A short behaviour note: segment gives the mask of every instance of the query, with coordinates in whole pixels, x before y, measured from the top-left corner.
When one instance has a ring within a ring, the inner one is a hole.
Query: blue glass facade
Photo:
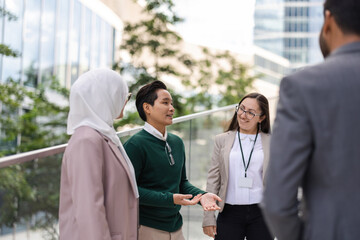
[[[254,44],[258,46],[281,56],[289,60],[293,69],[305,65],[320,62],[322,59],[318,43],[318,37],[323,21],[322,11],[323,5],[323,0],[256,0],[255,19]]]
[[[107,22],[85,6],[78,0],[0,0],[1,7],[17,16],[17,20],[10,21],[5,17],[0,18],[0,37],[1,43],[8,45],[22,54],[17,58],[0,56],[0,81],[3,82],[10,77],[14,80],[20,82],[29,87],[35,87],[43,80],[51,75],[55,75],[59,80],[62,85],[69,87],[77,78],[82,73],[92,68],[101,67],[111,67],[114,60],[113,57],[115,29]]]
[[[284,12],[279,9],[282,5],[282,0],[257,0],[255,9],[254,18],[255,25],[254,30],[254,45],[258,46],[274,53],[278,55],[282,56],[283,52],[283,45],[282,41],[284,29]]]

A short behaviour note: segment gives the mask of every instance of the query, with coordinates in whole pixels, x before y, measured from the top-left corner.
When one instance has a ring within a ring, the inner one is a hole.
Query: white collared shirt
[[[165,128],[165,132],[164,137],[160,131],[159,131],[154,127],[147,122],[146,121],[143,129],[152,135],[161,140],[166,141],[167,137],[167,131]]]
[[[226,196],[226,203],[234,205],[247,205],[260,203],[262,199],[263,187],[263,166],[264,156],[261,139],[261,135],[259,134],[256,141],[251,159],[249,166],[247,170],[247,177],[252,178],[253,182],[252,188],[239,187],[239,178],[245,176],[245,168],[243,163],[242,156],[239,143],[238,133],[236,133],[234,143],[229,156],[229,169],[228,186]],[[250,153],[253,146],[256,135],[248,134],[244,134],[240,133],[240,137],[246,165],[248,162]]]

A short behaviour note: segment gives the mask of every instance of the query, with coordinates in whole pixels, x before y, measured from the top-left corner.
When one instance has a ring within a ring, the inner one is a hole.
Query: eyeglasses
[[[170,166],[174,165],[175,163],[172,153],[172,152],[171,148],[167,142],[166,141],[165,150],[165,151],[168,156],[168,158]]]
[[[130,91],[127,96],[127,101],[129,101],[132,95],[132,93]]]
[[[243,106],[239,105],[237,105],[236,108],[236,113],[238,113],[239,115],[239,110],[241,111],[240,113],[241,116],[244,112],[246,117],[246,118],[250,120],[254,118],[256,116],[261,116],[264,114],[257,114],[251,111],[247,110],[245,110]]]

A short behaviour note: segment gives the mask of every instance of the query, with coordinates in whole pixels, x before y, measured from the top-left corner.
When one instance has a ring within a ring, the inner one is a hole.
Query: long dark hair
[[[243,100],[247,98],[251,98],[256,99],[262,113],[262,116],[265,116],[265,119],[261,122],[261,126],[260,128],[262,132],[266,133],[270,133],[270,120],[269,109],[269,105],[268,101],[266,97],[259,93],[250,93],[245,96],[240,100],[239,105],[241,104]],[[237,130],[239,127],[237,119],[237,113],[235,110],[235,112],[230,123],[228,129],[225,131],[230,131]]]

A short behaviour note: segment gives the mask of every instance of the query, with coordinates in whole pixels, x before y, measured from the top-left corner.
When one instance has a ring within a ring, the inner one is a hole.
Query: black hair
[[[326,0],[324,4],[324,11],[329,10],[334,17],[337,24],[344,34],[353,34],[360,35],[360,0]]]
[[[269,105],[268,101],[266,97],[259,93],[250,93],[243,97],[240,101],[238,105],[240,105],[244,99],[249,98],[251,98],[256,99],[259,106],[261,110],[262,115],[260,116],[265,116],[265,118],[261,123],[261,131],[265,133],[270,133],[270,122]],[[229,131],[238,130],[239,127],[237,119],[237,112],[235,111],[228,128],[226,131]]]
[[[155,81],[148,84],[147,84],[141,88],[138,92],[136,96],[136,107],[139,115],[142,120],[146,121],[146,115],[143,108],[143,104],[146,103],[150,104],[153,107],[154,103],[158,96],[157,94],[157,90],[162,89],[167,90],[167,89],[166,85],[162,82],[158,80]]]

